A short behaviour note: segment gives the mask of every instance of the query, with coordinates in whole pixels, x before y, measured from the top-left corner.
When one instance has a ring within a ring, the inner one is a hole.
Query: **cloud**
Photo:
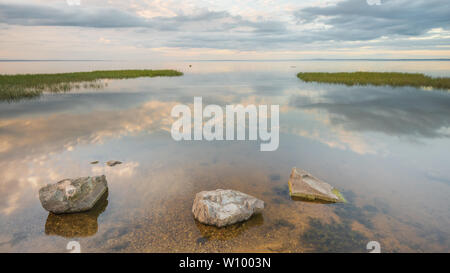
[[[0,4],[0,22],[11,25],[36,26],[65,26],[80,27],[103,28],[139,28],[139,27],[164,31],[177,31],[184,30],[196,31],[196,30],[217,32],[235,29],[239,32],[245,32],[246,26],[248,32],[264,33],[283,32],[285,29],[284,25],[280,22],[264,20],[257,22],[247,20],[238,15],[234,16],[225,11],[211,11],[203,9],[198,9],[190,15],[183,14],[172,16],[160,16],[149,18],[127,11],[115,8],[103,7],[81,6],[71,6],[69,7],[61,5],[52,6],[39,4],[18,4],[14,3]]]
[[[22,4],[10,3],[4,4],[0,3],[0,22],[12,25],[39,26],[73,26],[84,27],[107,28],[140,27],[149,26],[145,19],[128,12],[112,8],[105,8],[78,6],[70,6],[70,7],[59,5],[55,6],[51,6],[40,4]]]
[[[294,14],[299,24],[313,24],[323,25],[324,27],[312,30],[318,40],[352,41],[365,40],[370,40],[388,36],[396,36],[400,35],[409,36],[415,36],[424,34],[434,28],[449,28],[450,24],[450,2],[446,0],[418,0],[414,1],[404,0],[387,0],[383,1],[378,5],[369,5],[366,0],[345,0],[334,5],[322,7],[309,7],[298,10]]]
[[[68,7],[63,5],[23,4],[9,3],[0,5],[0,22],[8,25],[31,26],[47,26],[92,28],[103,29],[116,29],[133,28],[135,36],[143,36],[136,45],[150,48],[163,46],[170,47],[195,48],[251,49],[256,46],[260,48],[269,47],[270,44],[278,44],[283,41],[288,34],[285,23],[279,21],[264,19],[256,21],[250,20],[239,15],[232,15],[226,11],[213,11],[199,8],[194,10],[189,14],[180,13],[174,16],[160,16],[148,18],[138,15],[139,13],[109,7],[73,6]]]
[[[446,0],[418,0],[414,1],[396,0],[377,1],[381,4],[369,5],[366,0],[352,0],[320,2],[312,1],[284,1],[280,3],[261,2],[237,3],[208,3],[198,0],[186,2],[170,1],[87,1],[78,6],[69,6],[63,2],[22,0],[17,2],[0,2],[0,35],[4,37],[0,57],[7,58],[20,52],[28,52],[31,46],[36,55],[67,55],[68,40],[72,38],[70,54],[90,58],[85,55],[100,56],[127,56],[147,54],[149,48],[172,48],[182,52],[188,49],[209,49],[232,50],[244,52],[273,52],[277,51],[306,52],[316,51],[325,54],[332,51],[341,49],[347,53],[348,57],[358,51],[377,50],[429,50],[428,58],[433,55],[431,51],[441,51],[438,56],[444,56],[446,47],[450,40],[450,3]],[[103,46],[95,49],[89,40],[99,40],[99,36],[103,38],[99,43]],[[33,37],[29,37],[27,28],[32,30]],[[75,37],[70,37],[69,33],[81,33]],[[340,52],[333,57],[344,56]],[[91,48],[88,53],[85,43]],[[303,53],[296,53],[297,57]]]

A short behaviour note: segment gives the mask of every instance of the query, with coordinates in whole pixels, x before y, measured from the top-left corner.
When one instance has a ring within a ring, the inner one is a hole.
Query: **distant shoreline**
[[[380,62],[389,61],[450,61],[450,58],[446,59],[445,58],[431,59],[322,59],[318,58],[320,59],[267,59],[245,60],[236,60],[232,59],[228,60],[213,60],[215,59],[207,60],[183,60],[183,62],[275,62],[300,61],[382,61]]]
[[[243,60],[235,59],[217,59],[195,60],[162,60],[165,62],[272,62],[305,61],[372,61],[376,62],[403,61],[450,61],[450,58],[441,58],[431,59],[427,58],[423,59],[410,59],[406,58],[394,59],[373,59],[369,58],[365,59],[364,58],[354,59],[341,59],[313,58],[311,59],[253,59],[241,59]],[[77,60],[53,59],[38,59],[34,60],[30,59],[0,59],[0,62],[131,62],[135,61],[140,62],[146,62],[146,60],[97,60],[81,59]],[[155,62],[149,60],[147,62]]]
[[[36,60],[18,59],[0,59],[0,62],[109,62],[110,60],[70,60],[62,60],[50,59],[48,60],[44,59]]]

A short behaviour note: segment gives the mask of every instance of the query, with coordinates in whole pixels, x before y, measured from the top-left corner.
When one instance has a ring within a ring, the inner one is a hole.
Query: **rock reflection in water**
[[[300,237],[300,241],[306,246],[310,248],[312,252],[333,252],[337,253],[360,252],[366,252],[365,246],[369,239],[361,232],[353,230],[351,225],[351,221],[348,220],[344,220],[339,223],[333,220],[328,224],[318,219],[310,218],[309,221],[309,227]]]
[[[251,228],[263,225],[264,221],[262,214],[254,214],[249,220],[231,225],[226,227],[219,228],[214,226],[208,225],[203,224],[195,220],[196,225],[202,236],[205,240],[221,240],[221,241],[233,239]]]
[[[97,233],[98,229],[98,224],[97,220],[100,214],[104,212],[108,204],[108,190],[101,198],[93,208],[89,211],[81,213],[65,214],[57,214],[49,213],[45,226],[45,235],[56,235],[61,236],[66,238],[85,237],[93,236]]]
[[[297,201],[310,203],[315,204],[335,204],[335,202],[333,202],[322,200],[317,199],[311,200],[306,198],[294,196],[290,196],[290,199],[293,201]]]

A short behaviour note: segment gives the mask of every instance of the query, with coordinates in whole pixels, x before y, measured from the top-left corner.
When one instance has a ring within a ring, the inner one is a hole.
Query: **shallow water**
[[[450,92],[411,88],[367,87],[304,83],[294,76],[301,71],[388,71],[421,72],[434,76],[450,76],[450,62],[280,61],[276,62],[190,62],[168,63],[94,62],[1,62],[0,73],[27,73],[129,68],[173,68],[184,72],[185,76],[173,78],[144,78],[124,80],[108,80],[103,90],[82,89],[60,94],[45,94],[39,98],[11,103],[0,102],[0,252],[66,252],[66,244],[73,239],[79,241],[83,252],[248,252],[367,252],[366,245],[370,240],[380,242],[382,252],[450,252],[450,170],[448,166],[450,145]],[[180,103],[192,105],[194,96],[203,96],[203,104],[280,104],[280,146],[275,152],[260,152],[258,141],[205,141],[175,142],[170,135],[172,106]],[[242,191],[264,200],[267,206],[264,212],[243,223],[220,229],[197,223],[190,213],[196,191],[229,188]],[[50,215],[39,205],[38,190],[41,186],[66,178],[105,174],[109,185],[109,194],[89,213],[62,216]],[[303,202],[290,199],[287,186],[290,171],[293,166],[304,169],[341,190],[349,204],[324,204]],[[110,159],[119,160],[124,164],[108,167],[104,163]],[[89,163],[99,159],[98,165]]]

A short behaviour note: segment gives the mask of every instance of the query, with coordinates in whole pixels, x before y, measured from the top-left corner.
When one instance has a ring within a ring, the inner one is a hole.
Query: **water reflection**
[[[333,221],[330,223],[325,223],[318,219],[310,218],[309,223],[309,227],[301,236],[301,241],[306,244],[306,246],[310,248],[312,252],[329,253],[327,252],[336,253],[343,253],[362,252],[369,240],[363,233],[353,230],[349,221],[344,221],[340,223]]]
[[[192,251],[332,251],[336,246],[317,239],[323,234],[332,239],[354,235],[357,240],[362,238],[350,230],[358,231],[367,238],[380,239],[385,251],[413,251],[419,249],[426,251],[447,251],[450,244],[441,238],[448,237],[450,224],[448,203],[450,175],[447,162],[449,142],[450,94],[437,91],[426,91],[412,88],[352,87],[301,83],[287,64],[265,67],[228,64],[211,71],[197,64],[192,67],[203,71],[190,72],[179,78],[137,79],[111,82],[103,91],[44,95],[40,99],[8,104],[0,103],[0,236],[0,249],[6,251],[39,250],[60,251],[53,242],[61,238],[85,237],[85,251],[187,252]],[[261,153],[255,142],[174,142],[169,133],[172,122],[170,111],[176,103],[192,104],[194,96],[202,96],[205,104],[280,104],[280,148],[275,152]],[[111,190],[108,213],[102,213],[100,228],[97,219],[102,212],[58,216],[48,215],[41,207],[36,194],[40,186],[66,178],[105,173]],[[220,229],[195,222],[191,216],[192,201],[197,191],[230,188],[249,193],[264,200],[267,204],[264,214],[228,228]],[[287,181],[292,166],[304,168],[340,189],[353,191],[343,194],[352,204],[329,205],[294,201],[289,196]],[[300,239],[310,226],[320,227],[322,233],[309,233],[315,246],[308,250]],[[365,252],[365,246],[348,242],[348,249]],[[125,162],[112,168],[103,164],[112,158]],[[41,236],[46,216],[45,233],[52,236]],[[93,160],[99,160],[101,164],[91,165]],[[332,221],[343,225],[328,226]],[[310,222],[308,216],[321,222]],[[435,239],[423,234],[436,234]]]
[[[335,202],[333,202],[322,200],[315,199],[317,200],[311,200],[306,198],[294,196],[291,196],[291,200],[294,201],[305,202],[313,204],[332,204]]]
[[[332,126],[340,126],[347,131],[370,132],[379,132],[387,135],[430,138],[445,137],[450,137],[450,94],[441,91],[429,92],[414,88],[398,88],[384,87],[380,88],[370,87],[345,87],[338,85],[334,87],[328,87],[328,92],[322,92],[320,98],[303,95],[292,96],[290,100],[291,106],[301,109],[325,110],[329,115],[328,119]]]
[[[98,219],[99,215],[105,211],[108,204],[108,191],[106,191],[94,207],[90,210],[86,212],[69,214],[57,214],[49,213],[46,221],[45,228],[45,235],[56,235],[67,238],[72,238],[87,237],[92,236],[96,234],[98,230]]]
[[[27,234],[26,234],[22,232],[18,232],[13,234],[11,239],[7,241],[1,242],[0,243],[0,247],[4,245],[9,245],[12,247],[16,246],[18,244],[23,241],[27,238]]]
[[[241,234],[250,229],[254,227],[261,226],[264,224],[264,219],[262,214],[257,214],[252,216],[249,220],[231,225],[232,226],[223,227],[219,228],[214,226],[208,225],[203,224],[197,221],[195,223],[198,229],[202,235],[202,238],[205,238],[205,241],[214,240],[229,240],[237,237]],[[201,238],[198,242],[204,242]]]
[[[176,102],[163,102],[154,100],[146,102],[138,107],[119,111],[97,111],[93,113],[61,114],[62,113],[30,118],[18,118],[4,119],[0,120],[0,159],[7,159],[10,161],[14,158],[29,158],[41,155],[62,151],[81,144],[89,144],[102,142],[106,139],[131,134],[138,133],[144,130],[150,132],[156,130],[170,130],[171,123],[170,114],[170,110]]]
[[[50,166],[46,165],[50,157],[66,152],[72,152],[77,146],[88,145],[100,145],[108,140],[127,135],[137,135],[144,131],[148,133],[156,131],[168,131],[171,125],[170,110],[174,102],[148,101],[138,107],[120,111],[99,111],[88,114],[84,113],[78,114],[70,113],[21,118],[6,118],[0,119],[0,176],[4,178],[0,185],[0,213],[9,214],[26,204],[18,201],[31,189],[37,190],[41,186],[58,181],[67,176],[60,172],[54,165]],[[130,171],[139,163],[129,163],[117,170]],[[98,166],[92,166],[94,172],[99,172],[102,168]],[[109,160],[104,155],[100,155],[101,159]],[[77,161],[74,166],[79,166],[81,162]],[[71,176],[81,176],[75,173]]]

